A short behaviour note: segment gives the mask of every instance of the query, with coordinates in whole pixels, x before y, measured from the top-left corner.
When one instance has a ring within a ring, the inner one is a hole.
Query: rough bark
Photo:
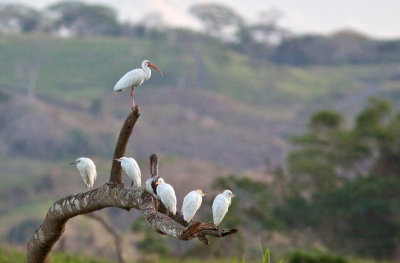
[[[119,162],[114,159],[124,156],[125,150],[135,124],[140,115],[139,111],[136,106],[128,116],[123,125],[121,129],[117,143],[115,148],[110,175],[109,182],[122,183],[121,173],[123,171]]]
[[[166,211],[164,206],[160,206],[160,202],[144,190],[137,190],[125,189],[121,181],[121,169],[120,164],[113,160],[109,182],[98,188],[82,193],[71,195],[55,202],[49,209],[45,219],[41,226],[37,229],[28,244],[27,251],[28,263],[47,263],[51,262],[49,257],[52,247],[64,232],[66,223],[69,219],[78,215],[90,213],[108,207],[116,207],[128,210],[132,208],[140,210],[150,227],[157,232],[182,240],[189,240],[197,238],[207,245],[208,243],[207,236],[223,237],[236,232],[236,229],[224,229],[217,227],[212,223],[192,222],[190,225],[183,220],[182,214],[178,212],[175,216],[171,215],[167,216]],[[136,107],[128,116],[121,130],[119,138],[115,148],[114,159],[123,156],[125,152],[126,146],[135,124],[140,114]],[[153,175],[157,175],[158,170],[156,164],[153,170]]]

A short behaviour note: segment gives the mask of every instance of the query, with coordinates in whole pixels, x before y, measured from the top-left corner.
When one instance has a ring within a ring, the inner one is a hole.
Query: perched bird
[[[81,157],[70,163],[72,166],[72,164],[76,164],[78,170],[87,188],[88,189],[93,186],[94,182],[95,181],[97,176],[96,167],[94,163],[91,159],[83,157]]]
[[[139,188],[141,187],[141,172],[138,164],[134,158],[128,157],[122,157],[120,158],[115,160],[121,163],[122,170],[123,170],[132,181],[131,185],[131,189],[134,184]]]
[[[150,172],[152,176],[146,181],[146,185],[145,187],[146,191],[156,198],[159,199],[156,193],[157,186],[157,182],[160,177],[158,175],[158,157],[156,154],[152,154],[150,157]]]
[[[156,183],[157,187],[156,191],[161,201],[166,207],[167,209],[175,215],[176,214],[176,210],[177,202],[175,192],[173,188],[170,184],[165,183],[163,179],[159,178]]]
[[[142,63],[142,68],[140,68],[134,69],[126,73],[115,85],[113,89],[113,90],[118,92],[126,89],[131,88],[131,94],[132,108],[135,107],[134,100],[134,89],[142,84],[146,81],[151,77],[151,69],[148,67],[151,67],[155,69],[163,76],[162,72],[154,65],[149,61],[145,59]]]
[[[207,195],[201,191],[203,190],[197,189],[199,190],[192,191],[185,196],[183,201],[182,210],[181,208],[184,218],[185,222],[190,222],[199,208],[200,208],[202,201],[202,196],[203,196]]]
[[[218,226],[221,222],[226,214],[231,203],[231,198],[235,196],[230,190],[225,190],[224,192],[216,196],[213,202],[212,208],[213,214],[213,220],[215,225]]]

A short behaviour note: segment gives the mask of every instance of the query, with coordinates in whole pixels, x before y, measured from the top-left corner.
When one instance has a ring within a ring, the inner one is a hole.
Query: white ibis
[[[117,92],[122,91],[126,89],[131,88],[131,94],[132,108],[135,107],[134,100],[134,89],[142,84],[146,81],[151,77],[151,71],[150,67],[155,69],[163,76],[162,72],[154,65],[149,61],[148,60],[144,60],[141,65],[142,65],[142,68],[140,68],[134,69],[126,73],[115,85],[113,89],[113,90]]]
[[[122,170],[123,170],[132,181],[131,185],[131,189],[134,184],[139,188],[141,187],[141,172],[138,164],[134,158],[128,157],[122,157],[120,158],[115,160],[121,163]]]
[[[87,188],[88,189],[93,186],[94,182],[95,181],[97,176],[96,167],[94,163],[91,159],[83,157],[81,157],[70,163],[72,166],[72,164],[76,164],[76,166]]]
[[[165,205],[170,213],[171,211],[174,216],[176,214],[176,210],[177,202],[175,192],[173,188],[170,184],[165,183],[163,179],[159,178],[156,183],[157,187],[156,191],[162,203]]]
[[[231,198],[235,196],[230,190],[225,190],[224,192],[216,196],[213,202],[212,208],[213,214],[213,220],[215,225],[218,226],[221,222],[226,214],[231,203]]]
[[[145,188],[147,192],[148,192],[154,197],[158,199],[159,199],[156,193],[157,185],[157,180],[159,179],[158,172],[158,157],[156,154],[152,154],[150,157],[150,172],[152,176],[146,181],[146,185]]]
[[[199,190],[192,191],[185,196],[183,201],[182,210],[181,208],[184,218],[185,222],[190,222],[199,208],[200,208],[202,201],[202,196],[203,196],[207,195],[201,191],[203,190],[197,189]]]

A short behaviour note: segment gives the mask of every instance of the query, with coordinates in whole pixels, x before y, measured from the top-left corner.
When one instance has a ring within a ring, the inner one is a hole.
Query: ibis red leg
[[[131,97],[131,101],[132,105],[131,105],[133,109],[135,104],[134,103],[134,89],[132,86],[130,95]]]
[[[134,87],[132,87],[131,90],[131,95],[130,93],[131,97],[131,103],[132,103],[131,107],[132,109],[137,108],[139,110],[138,104],[137,106],[134,102]]]

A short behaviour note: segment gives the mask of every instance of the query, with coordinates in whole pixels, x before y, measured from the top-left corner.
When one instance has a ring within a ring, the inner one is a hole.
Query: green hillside
[[[96,163],[99,175],[96,187],[107,181],[114,144],[123,120],[130,109],[128,92],[115,94],[112,90],[113,85],[128,70],[138,67],[144,58],[148,58],[164,72],[164,78],[154,71],[152,78],[135,91],[135,99],[141,109],[141,116],[135,128],[133,137],[128,146],[127,155],[134,155],[142,168],[143,178],[148,176],[148,155],[155,152],[161,154],[160,171],[175,186],[179,201],[190,190],[200,187],[213,193],[212,184],[216,178],[234,174],[270,180],[265,169],[284,165],[289,148],[289,138],[305,129],[310,116],[316,109],[329,108],[345,112],[347,119],[355,115],[369,96],[378,95],[391,99],[398,108],[400,99],[400,64],[393,63],[379,64],[294,67],[280,65],[246,56],[213,39],[187,32],[171,30],[168,34],[139,38],[79,38],[63,39],[44,35],[0,36],[0,191],[0,242],[22,245],[43,218],[49,205],[58,198],[84,190],[77,170],[66,163],[80,156],[91,156]],[[130,235],[129,226],[140,214],[133,210],[129,213],[110,213],[111,218],[128,236],[130,244],[135,244],[140,237]],[[79,219],[71,224],[71,238],[81,235],[96,241],[97,227]],[[26,95],[26,80],[36,75],[36,98],[29,101]],[[290,245],[286,238],[272,233],[279,254]],[[89,254],[97,254],[105,245],[97,243]],[[244,232],[235,242],[245,242],[248,234]],[[0,249],[0,255],[11,258],[14,254]],[[223,247],[231,245],[229,240],[221,242]],[[170,242],[175,249],[183,244]],[[252,257],[259,253],[251,250]]]
[[[320,108],[332,108],[355,115],[369,95],[382,95],[392,99],[400,97],[397,64],[379,64],[295,67],[278,65],[246,56],[231,49],[216,40],[189,32],[171,30],[168,34],[142,38],[83,38],[64,39],[41,35],[0,36],[0,93],[14,98],[9,106],[3,103],[0,118],[5,126],[12,126],[10,122],[18,123],[19,114],[6,112],[12,107],[19,112],[29,112],[31,119],[39,119],[46,114],[53,124],[59,123],[46,138],[55,141],[47,144],[59,144],[64,141],[66,153],[59,153],[57,157],[73,157],[69,140],[79,137],[83,141],[88,141],[87,147],[81,145],[83,150],[107,156],[104,146],[112,146],[115,130],[109,129],[125,116],[129,101],[127,92],[116,94],[112,92],[113,85],[128,70],[138,67],[144,58],[148,58],[164,72],[163,79],[156,71],[150,80],[136,91],[136,100],[143,110],[143,114],[152,115],[144,120],[151,131],[155,131],[162,125],[171,127],[167,134],[145,132],[144,136],[153,137],[143,139],[137,143],[153,141],[159,146],[153,149],[175,155],[183,155],[223,164],[232,159],[239,160],[237,166],[262,166],[266,155],[275,163],[282,165],[287,151],[287,139],[292,135],[300,132],[311,113]],[[32,74],[36,76],[36,105],[34,111],[25,105],[26,82]],[[237,138],[234,142],[240,142],[242,137],[249,141],[240,145],[232,145],[231,157],[220,151],[222,146],[230,142],[226,138]],[[21,145],[26,145],[27,150],[38,147],[24,141],[32,135],[21,134],[22,138],[13,139],[19,150]],[[98,114],[107,123],[94,131],[84,124],[98,122],[93,116]],[[181,124],[180,135],[174,127]],[[251,149],[252,145],[260,145],[257,150]],[[222,144],[214,148],[215,140]],[[239,157],[244,152],[247,159]],[[224,143],[216,138],[225,138]],[[21,75],[25,76],[25,81],[21,81]],[[52,112],[58,112],[56,117]]]
[[[146,84],[146,88],[172,87],[179,86],[183,80],[185,88],[196,88],[198,67],[192,52],[198,53],[204,65],[207,89],[229,96],[234,99],[268,108],[269,104],[299,102],[314,102],[334,94],[338,97],[361,91],[363,87],[363,81],[382,81],[393,69],[394,65],[338,66],[314,66],[306,68],[299,68],[284,66],[276,66],[267,62],[258,61],[233,51],[218,42],[204,38],[197,41],[185,41],[185,34],[176,33],[173,37],[143,38],[90,38],[62,39],[46,36],[0,36],[1,55],[0,68],[1,72],[0,81],[2,87],[22,91],[16,76],[16,64],[38,64],[37,93],[47,98],[68,101],[85,100],[97,97],[101,94],[109,92],[117,80],[128,70],[138,67],[144,58],[151,59],[164,73],[164,79],[155,72],[150,82]]]

